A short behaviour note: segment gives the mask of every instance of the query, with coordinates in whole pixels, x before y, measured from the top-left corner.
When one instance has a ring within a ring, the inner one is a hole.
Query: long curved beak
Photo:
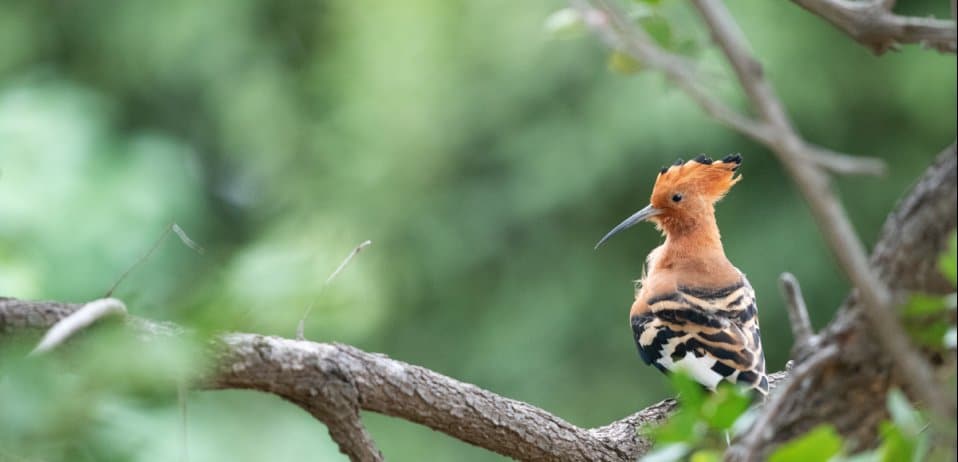
[[[638,223],[649,219],[660,214],[661,210],[649,205],[632,215],[616,226],[609,232],[596,244],[595,249],[596,249],[613,236],[621,231],[631,227]]]

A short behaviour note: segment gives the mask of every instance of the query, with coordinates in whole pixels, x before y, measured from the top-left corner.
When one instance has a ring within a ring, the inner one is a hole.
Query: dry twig
[[[794,339],[795,345],[805,345],[809,343],[814,335],[807,309],[806,304],[801,291],[800,285],[794,275],[787,272],[780,275],[779,282],[781,291],[784,298],[785,298]]]
[[[335,270],[329,275],[320,288],[319,293],[321,294],[322,292],[330,283],[348,264],[359,252],[372,244],[372,240],[366,240],[353,249]],[[305,323],[307,318],[311,312],[315,302],[314,300],[307,308],[297,326],[296,337],[299,340],[304,340],[304,335]]]
[[[140,265],[149,259],[156,250],[165,240],[171,232],[175,233],[184,245],[201,255],[205,253],[205,250],[189,237],[177,223],[173,222],[166,226],[162,234],[157,239],[144,255],[139,258],[127,269],[120,276],[104,295],[104,298],[111,297],[119,285]]]

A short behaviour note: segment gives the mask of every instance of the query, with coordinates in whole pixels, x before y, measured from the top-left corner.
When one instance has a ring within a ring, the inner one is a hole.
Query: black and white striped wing
[[[744,279],[742,283],[718,289],[680,287],[678,291],[652,297],[646,301],[650,311],[632,318],[632,326],[639,352],[644,361],[665,372],[681,369],[708,388],[713,389],[723,380],[756,389],[763,394],[767,394],[768,386],[753,289]]]

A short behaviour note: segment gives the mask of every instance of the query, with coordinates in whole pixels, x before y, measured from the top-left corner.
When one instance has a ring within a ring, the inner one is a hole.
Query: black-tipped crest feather
[[[711,165],[714,161],[709,157],[703,154],[701,154],[692,160],[696,161],[701,164],[707,165]]]

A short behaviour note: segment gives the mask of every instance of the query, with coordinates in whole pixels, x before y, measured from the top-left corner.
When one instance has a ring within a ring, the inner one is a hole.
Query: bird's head
[[[660,229],[668,235],[679,235],[687,233],[706,223],[714,223],[714,206],[741,177],[735,173],[743,158],[737,153],[716,161],[702,155],[688,162],[678,161],[671,166],[661,170],[654,185],[649,205],[629,217],[614,228],[598,242],[597,247],[619,232],[643,221],[652,221]]]

